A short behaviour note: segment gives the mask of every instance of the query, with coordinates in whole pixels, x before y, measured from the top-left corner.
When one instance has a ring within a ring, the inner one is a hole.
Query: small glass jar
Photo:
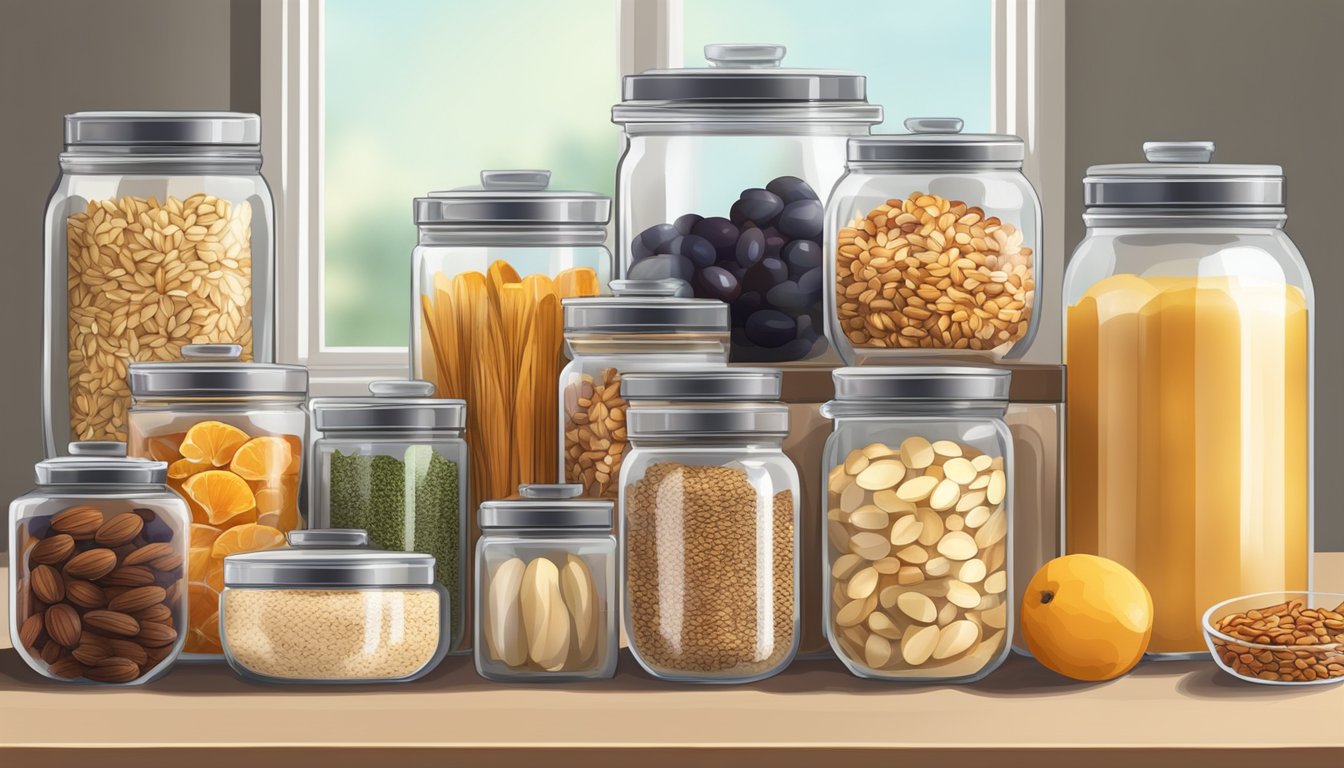
[[[631,404],[626,417],[632,447],[622,468],[620,492],[624,622],[630,650],[643,668],[659,679],[711,683],[745,683],[769,677],[785,668],[795,656],[800,634],[798,537],[799,475],[781,448],[788,431],[788,409],[779,400],[780,372],[760,369],[708,369],[694,372],[626,374],[621,393]]]
[[[347,529],[294,531],[288,534],[288,548],[227,556],[218,624],[224,655],[230,667],[243,677],[264,682],[297,683],[373,683],[404,682],[420,678],[434,669],[447,654],[450,621],[447,591],[438,583],[433,555],[371,549],[366,531]]]
[[[727,305],[715,300],[684,298],[689,286],[677,279],[649,281],[612,281],[613,296],[564,300],[565,353],[572,359],[559,377],[561,477],[567,482],[580,485],[588,497],[617,498],[620,467],[629,445],[625,425],[626,402],[620,395],[621,374],[627,370],[697,368],[727,365],[729,322]]]
[[[36,488],[12,502],[9,509],[9,631],[13,646],[28,665],[47,678],[78,683],[134,685],[146,683],[163,675],[179,654],[188,633],[188,590],[186,575],[190,517],[184,501],[166,486],[166,463],[126,458],[125,443],[90,441],[68,445],[68,456],[43,460],[36,465]]]
[[[271,193],[261,173],[260,120],[255,114],[215,112],[79,112],[65,116],[65,150],[60,156],[60,173],[47,204],[44,229],[47,291],[44,318],[45,359],[43,396],[46,454],[55,457],[70,440],[126,440],[130,395],[126,381],[129,362],[176,360],[184,344],[237,343],[244,359],[271,360],[273,355],[274,214]]]
[[[822,411],[836,422],[825,449],[828,505],[825,541],[827,631],[833,649],[851,672],[860,677],[912,681],[974,682],[995,669],[1008,654],[1013,623],[1011,508],[1012,438],[1003,418],[1009,395],[1010,372],[1002,369],[934,366],[841,368],[833,373],[836,396]]]
[[[623,277],[635,279],[679,278],[692,284],[696,296],[730,302],[733,316],[732,357],[733,362],[783,362],[820,359],[828,349],[823,331],[824,261],[821,244],[825,197],[843,171],[846,139],[867,134],[882,118],[882,107],[866,102],[866,78],[854,72],[783,68],[784,45],[705,45],[707,67],[652,70],[623,78],[623,101],[613,108],[613,121],[623,126],[629,144],[618,166],[618,246]]]
[[[436,579],[448,592],[451,621],[450,648],[460,647],[466,610],[466,560],[463,549],[467,522],[467,445],[463,438],[467,411],[465,401],[434,398],[434,384],[418,381],[376,381],[369,385],[371,397],[315,398],[309,402],[315,431],[321,436],[314,444],[311,484],[311,528],[366,529],[372,546],[385,550],[426,553],[435,556]]]
[[[1040,199],[1023,174],[1024,144],[1017,136],[961,134],[962,121],[954,118],[916,118],[905,121],[909,134],[872,136],[850,139],[846,175],[838,182],[827,206],[825,240],[829,334],[847,365],[901,363],[916,355],[943,354],[983,361],[1022,357],[1031,343],[1040,317],[1034,294],[1040,268]]]
[[[619,643],[616,600],[617,570],[616,539],[610,534],[614,523],[614,501],[580,498],[584,489],[577,485],[524,485],[515,497],[484,502],[478,512],[482,534],[476,549],[476,611],[474,652],[476,669],[483,678],[502,681],[557,681],[598,679],[614,677]]]
[[[134,399],[129,417],[130,455],[168,462],[167,484],[186,500],[192,516],[192,542],[188,574],[193,590],[191,631],[184,649],[184,658],[221,658],[217,634],[211,628],[217,621],[217,597],[223,586],[223,559],[228,554],[282,546],[287,532],[305,527],[300,502],[308,429],[306,403],[308,372],[301,366],[238,362],[238,345],[187,345],[182,362],[135,363],[130,366],[130,387]]]

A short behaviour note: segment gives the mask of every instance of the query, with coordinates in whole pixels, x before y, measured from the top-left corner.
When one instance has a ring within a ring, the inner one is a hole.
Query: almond
[[[141,673],[138,665],[131,660],[119,657],[109,657],[92,666],[85,672],[85,676],[92,680],[108,683],[123,683],[130,682],[138,678]]]
[[[61,678],[70,679],[81,677],[85,674],[86,667],[72,656],[59,659],[48,666],[48,672]]]
[[[82,664],[91,665],[106,658],[111,655],[108,648],[102,644],[91,642],[81,642],[81,644],[72,651],[72,657]]]
[[[65,584],[66,599],[75,606],[87,609],[98,608],[106,605],[107,599],[102,588],[88,581],[75,579]]]
[[[159,623],[147,623],[140,626],[140,630],[137,636],[137,640],[146,647],[159,647],[171,644],[176,641],[178,635],[173,627]]]
[[[166,598],[166,589],[156,586],[143,586],[128,590],[110,601],[107,606],[108,610],[130,614],[134,613],[160,603]]]
[[[125,512],[114,516],[99,527],[94,534],[94,541],[101,545],[109,547],[118,547],[131,541],[143,531],[144,521],[139,515],[132,512]]]
[[[151,562],[151,566],[155,569],[162,572],[170,572],[179,570],[182,566],[184,560],[181,554],[175,553],[174,554],[158,558]]]
[[[172,544],[165,542],[160,542],[146,545],[127,555],[122,563],[123,566],[144,565],[154,560],[174,554],[175,550]]]
[[[49,665],[58,661],[62,655],[63,647],[54,640],[48,640],[40,652],[40,657]]]
[[[37,598],[46,603],[58,603],[64,600],[66,592],[65,585],[59,573],[52,566],[43,564],[34,568],[31,574],[31,587],[34,594]]]
[[[132,617],[123,613],[106,610],[93,610],[86,613],[83,618],[85,624],[91,628],[114,635],[125,636],[134,636],[140,632],[140,624]]]
[[[21,624],[19,632],[19,643],[21,647],[30,649],[35,647],[43,632],[43,615],[40,613],[34,613],[26,618]]]
[[[74,553],[75,545],[74,538],[67,534],[57,534],[41,541],[33,547],[30,555],[32,562],[37,564],[56,565],[62,563]]]
[[[76,538],[92,536],[104,522],[104,516],[101,510],[91,506],[75,506],[55,515],[50,520],[50,528],[60,533],[64,533]]]
[[[145,666],[148,662],[149,657],[146,648],[133,640],[115,639],[109,641],[110,649],[110,655],[128,659],[141,666]]]
[[[172,612],[168,605],[164,604],[158,604],[133,613],[134,617],[143,624],[146,623],[172,623]]]
[[[64,572],[69,576],[76,579],[97,580],[111,572],[116,566],[116,554],[110,549],[96,548],[85,551],[74,556],[64,565]]]
[[[80,617],[74,608],[66,604],[62,603],[48,607],[44,616],[44,624],[47,632],[55,642],[68,648],[75,648],[79,643],[82,630]]]
[[[153,584],[155,578],[153,572],[149,567],[142,565],[133,565],[115,569],[101,579],[101,583],[105,586],[141,587]]]

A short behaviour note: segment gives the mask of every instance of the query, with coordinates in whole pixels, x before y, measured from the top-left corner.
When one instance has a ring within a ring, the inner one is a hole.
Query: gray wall
[[[1068,0],[1066,12],[1066,141],[1068,247],[1076,245],[1083,235],[1081,181],[1089,164],[1141,161],[1141,142],[1154,139],[1208,139],[1217,143],[1216,161],[1282,164],[1286,175],[1289,207],[1288,233],[1305,256],[1316,287],[1316,549],[1344,551],[1344,518],[1331,492],[1337,464],[1344,458],[1344,406],[1339,395],[1344,377],[1344,346],[1337,337],[1344,324],[1344,306],[1333,299],[1332,287],[1344,281],[1344,261],[1338,243],[1342,184],[1344,180],[1344,80],[1335,57],[1340,29],[1344,27],[1344,3],[1330,0]]]

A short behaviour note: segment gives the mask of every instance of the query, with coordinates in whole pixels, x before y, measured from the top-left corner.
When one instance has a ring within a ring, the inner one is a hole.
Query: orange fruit
[[[265,436],[251,439],[238,448],[229,465],[231,470],[242,478],[252,481],[266,480],[278,477],[287,472],[293,459],[291,446],[283,437]]]
[[[205,583],[218,592],[223,590],[223,559],[212,557],[207,568]]]
[[[179,446],[184,436],[180,435],[167,435],[152,437],[146,440],[146,451],[150,458],[157,461],[173,462],[180,459]],[[142,455],[142,451],[136,450],[135,455]]]
[[[278,515],[284,504],[285,500],[283,489],[276,487],[267,487],[255,492],[256,506],[259,516],[274,514]]]
[[[203,421],[194,425],[188,430],[179,450],[183,458],[198,462],[207,462],[217,467],[228,466],[236,451],[248,440],[248,435],[242,430],[234,426],[217,421]]]
[[[218,527],[222,530],[227,530],[234,527],[249,524],[254,524],[258,522],[258,513],[254,506],[253,508],[232,517],[218,524]]]
[[[210,470],[190,476],[182,484],[187,498],[200,506],[205,513],[208,523],[217,525],[255,507],[255,500],[253,492],[246,482],[233,473],[223,470]]]
[[[283,438],[289,445],[291,449],[291,461],[285,472],[286,475],[299,475],[302,468],[303,460],[303,445],[302,441],[299,437],[292,435],[284,435]]]
[[[284,534],[276,528],[253,523],[241,525],[227,530],[212,545],[212,557],[222,558],[232,554],[268,549],[284,546],[286,542]]]
[[[188,566],[188,579],[193,582],[205,582],[212,559],[211,549],[209,545],[199,547],[194,545],[189,549]]]
[[[200,582],[191,582],[188,586],[188,632],[183,651],[197,653],[219,653],[222,649],[220,645],[218,628],[219,592],[210,585]]]
[[[211,469],[212,465],[207,462],[195,462],[188,459],[181,459],[171,463],[168,468],[167,473],[168,477],[173,480],[184,480],[193,475],[206,470]]]
[[[205,524],[192,524],[190,528],[190,548],[204,548],[208,550],[216,539],[220,536],[221,530],[213,526]]]

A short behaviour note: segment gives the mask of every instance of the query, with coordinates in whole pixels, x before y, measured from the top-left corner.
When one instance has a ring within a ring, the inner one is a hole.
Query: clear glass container
[[[620,467],[629,446],[625,424],[626,401],[620,394],[621,373],[630,370],[700,369],[727,365],[729,322],[727,306],[720,301],[686,298],[680,294],[689,292],[684,281],[669,279],[652,281],[612,281],[613,296],[564,300],[565,352],[570,360],[559,376],[561,478],[582,487],[588,497],[617,498]]]
[[[935,354],[982,361],[1021,357],[1032,342],[1039,317],[1034,294],[1040,263],[1041,215],[1039,197],[1022,172],[1025,145],[1017,136],[961,134],[962,121],[954,118],[913,118],[904,123],[911,133],[851,139],[845,175],[836,186],[827,207],[825,236],[828,332],[846,364],[894,364]]]
[[[25,663],[47,678],[77,683],[139,685],[164,675],[178,655],[189,632],[187,562],[190,517],[183,500],[166,486],[166,463],[126,458],[126,445],[105,440],[69,444],[66,457],[49,459],[36,464],[36,488],[12,502],[9,509],[9,631],[12,643]]]
[[[309,405],[318,439],[313,444],[314,461],[310,478],[311,528],[365,529],[372,546],[385,550],[426,553],[435,556],[436,580],[448,590],[450,621],[449,647],[460,648],[463,638],[463,621],[468,609],[465,590],[467,559],[465,555],[468,451],[464,436],[467,409],[464,401],[434,398],[434,384],[424,381],[378,381],[370,384],[370,397],[313,398]]]
[[[65,116],[65,150],[60,156],[61,171],[47,204],[44,229],[47,291],[44,318],[43,412],[46,456],[56,456],[70,440],[127,440],[127,418],[131,396],[126,382],[129,362],[179,360],[183,344],[237,343],[245,359],[268,361],[273,357],[274,214],[271,193],[261,174],[260,121],[257,115],[213,112],[79,112]]]
[[[225,658],[232,669],[245,678],[265,682],[294,683],[383,683],[416,680],[433,670],[447,654],[450,623],[448,593],[437,579],[433,555],[371,549],[366,531],[346,529],[295,531],[288,534],[288,548],[227,556],[218,624]]]
[[[707,369],[694,372],[626,374],[621,393],[631,404],[626,416],[632,447],[622,467],[620,493],[624,623],[630,649],[641,667],[659,679],[704,683],[745,683],[771,676],[786,667],[796,654],[800,634],[798,537],[800,476],[781,448],[788,431],[788,408],[778,401],[780,372],[748,369]]]
[[[188,574],[192,593],[191,631],[184,649],[184,658],[221,658],[216,631],[218,593],[223,587],[223,560],[228,554],[282,546],[287,532],[305,527],[300,501],[308,431],[306,400],[309,373],[301,366],[239,362],[238,345],[188,345],[183,348],[184,362],[134,363],[129,367],[130,388],[134,399],[129,416],[130,455],[168,462],[167,485],[186,499],[192,519]]]
[[[628,142],[618,167],[618,244],[622,276],[633,279],[679,278],[692,284],[696,296],[728,301],[733,308],[732,358],[733,362],[781,362],[821,359],[828,349],[823,330],[822,227],[825,197],[843,171],[846,139],[866,134],[882,117],[882,107],[866,103],[866,78],[851,72],[782,68],[784,45],[706,45],[707,68],[652,70],[623,78],[623,101],[613,108],[613,121],[623,126]]]
[[[557,681],[611,678],[615,673],[619,644],[617,613],[617,547],[611,532],[614,522],[614,501],[582,498],[583,489],[577,485],[525,485],[514,498],[484,502],[479,512],[482,536],[477,545],[475,668],[486,679],[505,681]]]
[[[1109,557],[1133,571],[1151,591],[1155,615],[1149,654],[1174,658],[1207,657],[1200,618],[1211,605],[1247,593],[1310,590],[1312,535],[1314,295],[1306,264],[1285,231],[1284,178],[1279,166],[1214,164],[1212,142],[1151,142],[1144,145],[1147,163],[1091,167],[1085,180],[1087,234],[1074,253],[1064,280],[1065,363],[1068,367],[1066,550]]]
[[[827,493],[825,614],[831,647],[853,674],[861,677],[908,681],[974,682],[997,668],[1008,654],[1015,616],[1012,564],[1012,438],[1003,419],[1009,396],[1010,371],[990,368],[929,366],[841,368],[834,373],[836,396],[822,411],[836,422],[826,446]]]

